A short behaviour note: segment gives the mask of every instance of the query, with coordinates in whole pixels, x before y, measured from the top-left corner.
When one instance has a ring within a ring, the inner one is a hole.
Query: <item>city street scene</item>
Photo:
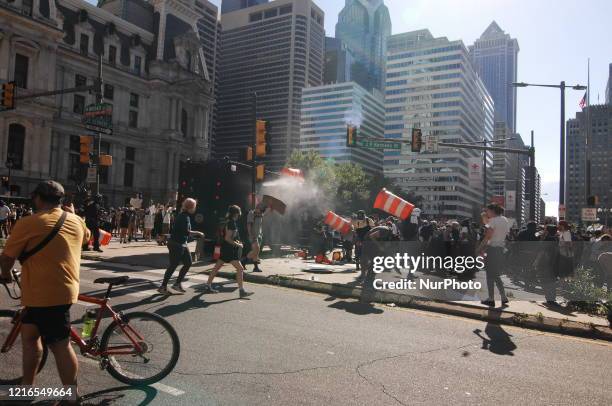
[[[599,0],[219,0],[0,0],[0,405],[612,405],[612,53],[610,49],[612,2]]]

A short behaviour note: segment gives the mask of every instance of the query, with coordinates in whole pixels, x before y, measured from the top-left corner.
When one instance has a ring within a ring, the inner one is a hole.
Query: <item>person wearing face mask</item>
[[[169,294],[167,287],[169,281],[179,264],[183,264],[175,283],[172,285],[172,289],[180,293],[184,293],[185,291],[181,284],[184,278],[192,264],[191,254],[187,244],[190,237],[196,237],[200,238],[204,236],[202,232],[192,230],[189,215],[194,214],[196,209],[197,203],[193,198],[188,198],[183,201],[181,211],[176,217],[174,225],[169,239],[167,242],[167,247],[169,251],[169,264],[158,292],[165,295]]]

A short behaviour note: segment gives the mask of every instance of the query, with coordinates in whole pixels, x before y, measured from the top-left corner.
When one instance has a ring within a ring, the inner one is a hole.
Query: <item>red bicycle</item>
[[[104,299],[82,295],[78,296],[79,301],[90,303],[99,306],[93,327],[89,336],[85,340],[72,326],[70,336],[71,342],[78,346],[83,356],[97,360],[101,369],[106,371],[117,380],[129,385],[147,385],[157,382],[167,376],[174,368],[178,360],[180,352],[180,342],[175,330],[166,320],[155,314],[144,312],[133,312],[129,313],[115,312],[109,304],[109,297],[113,286],[124,284],[129,280],[128,276],[95,279],[94,283],[109,283]],[[7,366],[0,369],[0,384],[18,384],[21,380],[21,369],[14,366],[21,365],[22,347],[20,340],[21,321],[26,309],[14,310],[0,310],[0,365]],[[13,270],[13,286],[4,285],[10,297],[17,300],[21,297],[18,293],[20,276],[19,271]],[[110,313],[112,321],[99,338],[97,334],[104,312]],[[43,367],[48,355],[48,349],[43,344],[43,353],[38,373]]]

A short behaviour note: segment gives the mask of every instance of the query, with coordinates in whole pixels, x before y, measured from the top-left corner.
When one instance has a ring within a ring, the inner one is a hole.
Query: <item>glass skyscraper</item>
[[[517,60],[519,49],[518,41],[507,34],[493,21],[480,37],[469,49],[471,58],[475,68],[485,84],[494,101],[495,107],[495,121],[505,121],[512,134],[516,131],[516,88],[510,85],[517,80]]]
[[[346,0],[345,6],[339,15],[335,30],[336,38],[344,43],[354,56],[350,69],[350,80],[356,82],[370,92],[375,89],[383,92],[384,88],[387,40],[391,33],[391,22],[388,8],[384,5],[382,0]]]
[[[387,74],[385,97],[385,138],[410,140],[411,128],[421,128],[423,136],[437,136],[441,142],[480,142],[484,139],[491,140],[494,133],[493,102],[484,84],[473,69],[468,52],[462,41],[449,41],[446,37],[434,38],[428,29],[390,36],[388,45]],[[481,153],[475,150],[440,147],[439,153],[435,153],[389,150],[384,151],[384,170],[385,176],[396,180],[401,188],[423,197],[422,211],[425,215],[436,216],[440,215],[457,218],[478,218],[483,200],[482,180],[474,183],[468,172],[469,164],[475,160],[482,162]],[[492,156],[489,152],[487,160],[492,164]]]

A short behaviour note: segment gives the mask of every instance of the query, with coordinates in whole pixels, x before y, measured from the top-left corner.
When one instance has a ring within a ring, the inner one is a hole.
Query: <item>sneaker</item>
[[[214,288],[210,285],[206,285],[205,289],[210,293],[219,293],[219,290],[218,290]]]
[[[255,267],[252,272],[257,273],[263,272],[262,271],[260,268],[256,267]]]
[[[243,289],[242,288],[239,292],[239,297],[242,298],[244,298],[253,295],[253,292],[248,292]]]
[[[507,299],[504,299],[501,301],[502,307],[506,307],[509,306],[509,299],[505,298]]]
[[[172,285],[171,288],[176,291],[181,293],[185,293],[186,291],[182,286],[180,283],[176,283]]]
[[[491,300],[484,300],[480,302],[482,303],[480,304],[491,307],[495,307],[495,301]]]
[[[165,286],[161,286],[161,287],[157,289],[157,293],[158,292],[163,295],[171,295],[171,292]]]
[[[98,248],[94,249],[94,251],[102,253],[103,252],[105,251],[101,250],[103,249]]]

